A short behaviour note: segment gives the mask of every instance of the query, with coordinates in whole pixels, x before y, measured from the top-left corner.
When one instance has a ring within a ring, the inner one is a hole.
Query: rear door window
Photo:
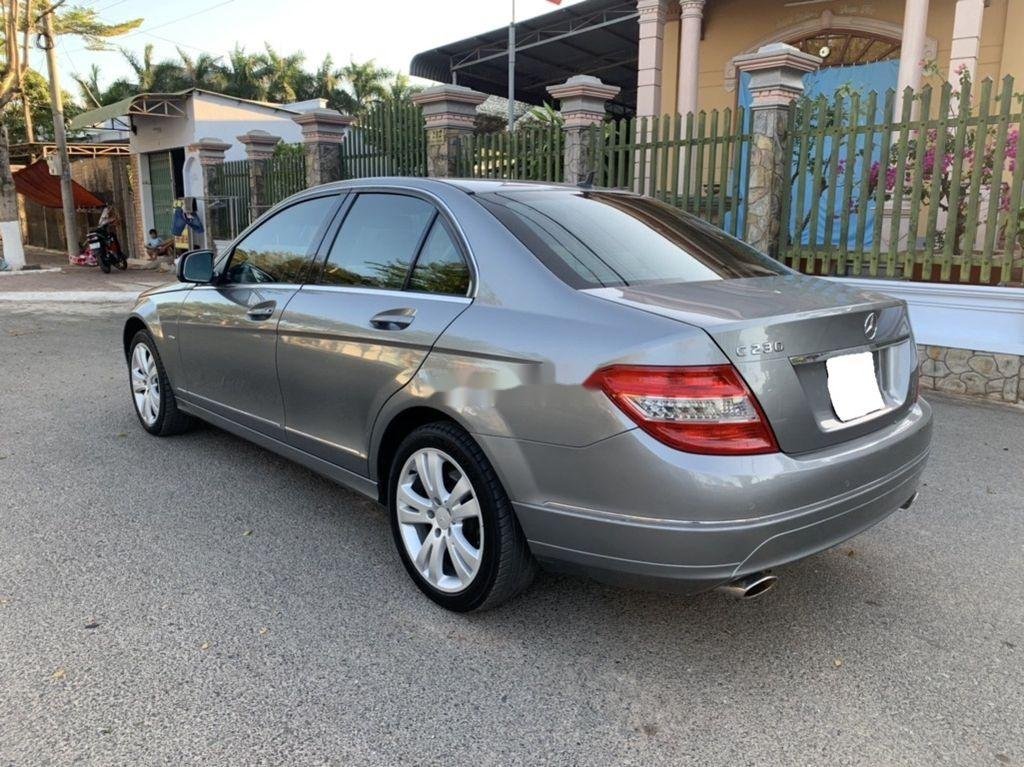
[[[661,282],[690,282],[784,274],[789,272],[781,264],[711,225],[650,198],[617,193],[585,190],[547,190],[477,194],[476,198],[559,277],[576,288],[637,285]]]
[[[436,214],[434,206],[419,198],[400,194],[364,193],[357,196],[342,225],[331,247],[319,283],[328,285],[351,286],[400,290],[404,287],[412,263]]]
[[[413,291],[451,295],[466,295],[469,289],[470,273],[462,254],[440,217],[435,220],[418,256],[408,284],[408,289]]]

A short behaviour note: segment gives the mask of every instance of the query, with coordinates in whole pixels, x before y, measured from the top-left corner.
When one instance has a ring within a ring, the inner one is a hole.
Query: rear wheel
[[[104,273],[111,273],[111,266],[108,260],[103,256],[98,257],[99,266]]]
[[[192,425],[191,417],[179,411],[164,368],[151,335],[147,330],[139,330],[132,339],[129,349],[129,376],[135,412],[142,426],[151,434],[158,436],[167,436],[184,432]]]
[[[532,581],[536,567],[509,500],[488,460],[470,436],[456,425],[439,421],[416,429],[400,445],[389,472],[389,505],[393,535],[403,564],[419,588],[436,603],[451,610],[463,612],[494,607],[523,591]]]

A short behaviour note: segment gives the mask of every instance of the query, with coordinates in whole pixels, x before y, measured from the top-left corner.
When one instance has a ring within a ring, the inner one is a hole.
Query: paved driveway
[[[145,436],[130,410],[116,316],[64,311],[52,320],[39,310],[0,308],[0,764],[399,764],[992,765],[1024,763],[1024,412],[936,399],[936,446],[920,501],[911,512],[902,512],[846,545],[781,571],[781,586],[766,600],[744,605],[713,594],[691,599],[616,590],[566,577],[543,576],[526,596],[495,612],[467,617],[444,613],[416,592],[398,562],[381,509],[317,476],[212,428],[165,441]]]

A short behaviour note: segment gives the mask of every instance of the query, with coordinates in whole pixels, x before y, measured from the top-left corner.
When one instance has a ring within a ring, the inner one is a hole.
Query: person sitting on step
[[[158,232],[155,228],[149,230],[145,246],[146,251],[150,259],[154,259],[159,256],[164,256],[170,254],[174,242],[173,238],[164,240],[159,237]]]

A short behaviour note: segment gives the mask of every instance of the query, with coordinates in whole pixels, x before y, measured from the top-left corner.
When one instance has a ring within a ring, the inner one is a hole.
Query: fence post
[[[560,101],[560,110],[565,128],[564,153],[564,179],[566,183],[577,184],[586,179],[594,168],[586,144],[590,126],[603,123],[606,114],[605,104],[620,92],[620,87],[605,84],[598,78],[587,75],[574,75],[563,83],[547,87],[548,94]]]
[[[486,95],[463,86],[451,85],[438,85],[424,90],[412,96],[413,103],[421,107],[425,124],[427,152],[427,172],[429,177],[451,177],[457,175],[457,156],[460,136],[474,132],[476,107],[486,99]]]
[[[747,242],[760,251],[777,255],[780,227],[789,225],[781,220],[784,195],[789,194],[790,157],[786,156],[786,138],[789,106],[804,93],[803,75],[819,68],[822,59],[781,43],[775,43],[761,47],[756,53],[739,56],[735,60],[737,71],[750,73],[752,133],[749,163],[749,177],[746,208]]]
[[[301,127],[306,167],[306,186],[311,187],[343,179],[341,145],[355,119],[332,109],[315,109],[291,118]]]
[[[244,145],[249,165],[250,196],[249,200],[250,210],[250,220],[254,221],[262,212],[263,202],[266,198],[266,185],[264,174],[266,161],[273,156],[274,148],[282,139],[263,130],[252,130],[236,138]]]
[[[194,152],[199,162],[202,176],[201,189],[203,219],[206,225],[205,248],[213,246],[208,212],[208,200],[211,196],[211,179],[214,167],[224,164],[225,154],[231,145],[218,139],[206,137],[200,139],[188,148],[189,152]]]

